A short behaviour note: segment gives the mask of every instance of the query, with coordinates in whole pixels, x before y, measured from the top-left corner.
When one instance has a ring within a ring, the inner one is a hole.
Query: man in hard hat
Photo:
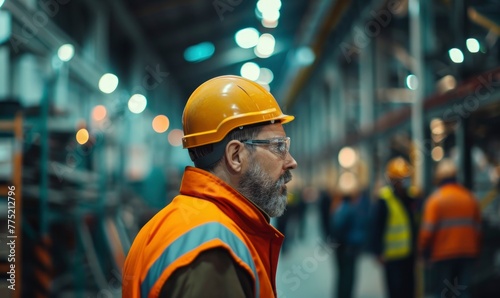
[[[456,181],[457,168],[451,159],[444,159],[436,165],[435,178],[438,188],[426,201],[424,208],[422,222],[419,234],[418,245],[420,255],[431,260],[432,268],[432,286],[435,297],[448,297],[447,295],[443,296],[443,292],[450,291],[449,285],[453,286],[457,292],[448,294],[463,297],[470,297],[469,290],[470,286],[469,281],[471,265],[480,252],[480,230],[481,218],[479,205],[477,200],[471,192]]]
[[[402,157],[394,157],[387,163],[385,173],[387,184],[379,190],[378,198],[373,209],[373,221],[371,239],[369,246],[371,251],[375,254],[379,262],[384,266],[387,295],[392,298],[410,298],[415,296],[415,248],[416,228],[415,217],[418,207],[418,203],[409,190],[409,180],[413,171],[409,163]]]
[[[275,276],[283,235],[270,224],[270,217],[278,217],[284,212],[287,198],[287,184],[291,179],[291,170],[298,166],[289,151],[290,138],[286,136],[283,124],[292,121],[295,117],[283,114],[274,97],[259,84],[237,76],[221,76],[209,80],[198,87],[187,101],[183,115],[183,147],[187,148],[195,167],[186,167],[180,187],[180,194],[146,224],[136,236],[126,260],[123,275],[123,297],[276,297]]]

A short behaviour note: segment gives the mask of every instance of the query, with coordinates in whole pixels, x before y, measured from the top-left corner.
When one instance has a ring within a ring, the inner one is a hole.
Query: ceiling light
[[[252,62],[248,62],[242,65],[240,72],[242,74],[240,75],[250,80],[255,81],[259,78],[260,72],[260,68],[256,63]]]
[[[418,87],[418,79],[415,75],[411,74],[407,76],[406,81],[406,86],[411,90],[416,90]]]
[[[257,56],[261,58],[265,58],[269,57],[273,54],[275,46],[275,40],[273,36],[273,35],[267,33],[260,35],[259,41],[257,45],[254,50],[254,51]]]
[[[258,10],[263,14],[267,11],[279,11],[280,9],[282,4],[280,0],[259,0],[256,5]]]
[[[138,114],[144,111],[147,105],[147,100],[145,96],[140,94],[136,94],[132,95],[128,102],[128,106],[129,110],[133,113]]]
[[[462,63],[464,60],[464,56],[461,50],[457,48],[453,48],[449,50],[449,56],[451,60],[455,63]]]
[[[100,78],[99,83],[99,89],[104,93],[110,94],[111,93],[116,90],[117,87],[119,82],[118,77],[115,75],[110,73],[106,73]]]
[[[249,27],[249,28],[242,29],[238,31],[235,35],[235,40],[238,46],[242,48],[250,48],[256,46],[258,42],[259,38],[259,32],[254,28]]]
[[[267,12],[263,12],[262,16],[263,20],[265,20],[269,22],[271,22],[279,20],[280,16],[280,12],[278,11],[265,11]]]
[[[0,9],[2,7],[5,2],[5,0],[0,0]]]
[[[480,48],[480,44],[477,39],[474,38],[470,38],[466,40],[466,44],[467,48],[471,53],[475,53],[479,52]]]
[[[74,49],[73,45],[69,44],[65,44],[61,46],[60,46],[57,54],[60,60],[64,62],[68,62],[69,61],[73,58],[74,54]]]

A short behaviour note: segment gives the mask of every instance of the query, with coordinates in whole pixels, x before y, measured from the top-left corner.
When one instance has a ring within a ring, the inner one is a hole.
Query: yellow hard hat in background
[[[220,142],[232,130],[239,127],[276,120],[281,123],[286,123],[294,120],[293,116],[283,114],[273,95],[256,82],[238,76],[228,75],[213,78],[200,85],[192,94],[186,104],[183,114],[183,128],[184,132],[183,143],[183,148],[190,148]]]
[[[410,177],[413,171],[411,166],[404,158],[400,157],[397,157],[392,159],[387,163],[386,170],[386,174],[389,178],[394,179],[402,179]]]

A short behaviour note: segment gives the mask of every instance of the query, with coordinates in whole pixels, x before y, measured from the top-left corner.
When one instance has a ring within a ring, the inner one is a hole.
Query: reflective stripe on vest
[[[400,200],[394,196],[392,189],[386,186],[381,189],[380,194],[381,199],[384,199],[386,203],[388,211],[387,216],[387,227],[384,236],[384,257],[389,260],[399,259],[408,256],[410,253],[410,244],[411,240],[410,229],[410,221],[406,212]]]
[[[464,218],[460,218],[444,219],[440,220],[435,224],[427,223],[423,223],[422,225],[422,229],[432,232],[437,231],[441,229],[461,227],[469,227],[478,230],[480,230],[480,226],[474,219],[467,217],[462,217]]]
[[[218,239],[227,244],[236,255],[252,269],[255,279],[255,291],[256,297],[260,297],[260,288],[259,279],[253,259],[246,245],[235,234],[222,224],[215,222],[210,222],[194,228],[181,236],[168,246],[150,268],[146,277],[141,286],[141,297],[148,297],[149,292],[166,268],[181,256],[195,249],[202,244],[215,239]]]

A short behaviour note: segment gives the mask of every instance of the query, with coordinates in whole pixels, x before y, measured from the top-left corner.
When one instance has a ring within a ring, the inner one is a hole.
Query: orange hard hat
[[[411,166],[404,158],[400,157],[396,157],[388,161],[386,168],[386,174],[389,178],[394,179],[401,179],[410,177],[413,171]]]
[[[293,116],[283,114],[273,95],[256,82],[235,75],[227,75],[213,78],[200,85],[192,94],[188,100],[184,109],[182,121],[184,133],[183,142],[183,148],[190,148],[220,142],[232,130],[239,127],[271,121],[277,121],[281,123],[286,123],[294,120]]]
[[[437,164],[435,174],[435,179],[438,183],[444,179],[456,177],[457,173],[457,168],[455,164],[452,159],[446,158],[444,159],[443,159]]]

